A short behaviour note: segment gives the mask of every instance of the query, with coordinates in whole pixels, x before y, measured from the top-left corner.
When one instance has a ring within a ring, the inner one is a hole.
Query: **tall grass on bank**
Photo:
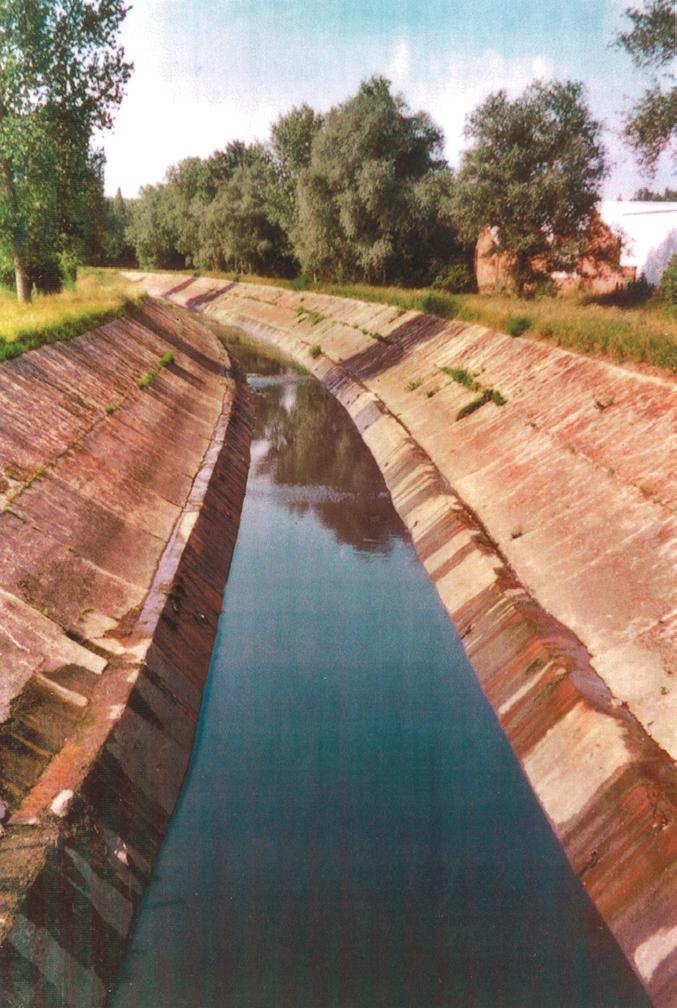
[[[577,352],[607,357],[617,361],[637,361],[671,370],[677,369],[677,316],[654,298],[641,306],[619,307],[603,303],[605,298],[596,299],[589,294],[578,293],[524,300],[508,295],[450,294],[430,288],[416,289],[391,286],[378,287],[365,284],[346,284],[316,283],[302,276],[293,280],[210,272],[203,275],[301,291],[324,293],[366,301],[390,304],[405,309],[414,309],[447,318],[471,323],[475,322],[499,331],[547,341]]]
[[[349,286],[322,286],[325,292],[365,300],[386,302],[405,308],[413,308],[446,318],[479,323],[495,330],[549,341],[561,347],[588,354],[607,356],[617,361],[633,360],[672,370],[677,369],[677,318],[670,316],[662,305],[652,304],[634,308],[623,308],[584,302],[582,295],[541,298],[527,301],[506,295],[452,294],[429,290],[406,290],[353,285]]]
[[[141,302],[145,295],[116,271],[96,269],[81,270],[74,286],[57,294],[39,295],[28,305],[19,304],[13,292],[0,288],[0,361],[10,359],[43,345],[70,339],[111,319]]]

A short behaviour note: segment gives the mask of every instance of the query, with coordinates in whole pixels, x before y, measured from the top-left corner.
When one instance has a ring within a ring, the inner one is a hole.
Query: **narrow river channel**
[[[257,414],[247,495],[189,776],[159,859],[111,1005],[116,1008],[643,1008],[650,1004],[570,869],[540,812],[389,498],[379,471],[343,409],[316,382],[249,345],[231,347],[250,376]]]

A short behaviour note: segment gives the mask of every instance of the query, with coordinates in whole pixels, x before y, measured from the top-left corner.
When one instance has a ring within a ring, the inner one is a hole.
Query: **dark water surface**
[[[317,382],[297,375],[252,349],[236,348],[253,386],[257,416],[248,489],[189,777],[162,851],[116,992],[112,1008],[551,1008],[646,1008],[649,1002],[569,869],[474,678],[455,634],[389,500],[379,472],[348,418]]]

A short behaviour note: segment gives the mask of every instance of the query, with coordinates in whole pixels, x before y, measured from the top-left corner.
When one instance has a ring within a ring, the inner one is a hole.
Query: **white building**
[[[677,253],[677,202],[611,201],[602,201],[600,208],[601,217],[608,226],[625,234],[625,245],[621,257],[621,266],[636,266],[638,278],[642,273],[650,283],[657,284],[672,255]]]

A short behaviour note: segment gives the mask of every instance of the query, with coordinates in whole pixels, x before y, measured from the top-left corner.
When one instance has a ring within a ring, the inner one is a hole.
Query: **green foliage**
[[[19,300],[29,300],[32,283],[40,289],[56,289],[60,284],[59,252],[77,258],[83,255],[102,218],[101,157],[90,147],[95,130],[109,127],[131,70],[117,44],[117,33],[127,10],[122,0],[103,0],[95,6],[85,0],[72,0],[67,5],[55,0],[0,0],[0,184],[0,260],[14,263]]]
[[[189,264],[203,270],[232,270],[250,272],[288,274],[292,270],[289,242],[270,212],[271,191],[274,187],[274,165],[270,154],[259,144],[248,145],[234,140],[223,150],[214,152],[208,159],[187,158],[167,171],[164,183],[143,188],[139,199],[133,207],[126,234],[142,267],[176,269]]]
[[[160,370],[168,366],[174,361],[175,352],[173,349],[166,352],[159,358],[157,366],[148,370],[138,381],[137,385],[139,389],[143,390],[147,389],[160,372]]]
[[[677,254],[674,254],[663,274],[657,290],[657,296],[660,303],[663,304],[668,313],[673,315],[677,315]]]
[[[138,380],[137,385],[139,389],[143,390],[147,389],[159,373],[157,367],[149,370]]]
[[[651,176],[655,173],[659,157],[669,147],[677,131],[677,90],[671,70],[677,50],[675,39],[675,14],[673,0],[646,0],[641,8],[626,8],[625,14],[632,24],[630,30],[617,34],[616,45],[625,49],[637,67],[647,70],[650,75],[650,84],[626,118],[624,130],[626,139],[635,152],[642,168]]]
[[[310,346],[309,351],[310,356],[314,359],[320,356],[322,352],[322,347],[318,344],[314,344]]]
[[[177,251],[178,235],[170,192],[166,186],[144,186],[131,209],[129,221],[124,237],[134,249],[138,263],[143,269],[164,268],[181,268],[185,263],[184,257]]]
[[[101,260],[109,265],[122,266],[132,266],[137,264],[134,249],[127,236],[127,232],[131,219],[131,210],[118,187],[115,197],[111,199],[106,199],[106,221],[105,232],[101,245]]]
[[[301,319],[308,318],[313,326],[323,320],[325,316],[314,310],[302,306],[297,309],[296,314]]]
[[[285,236],[280,227],[270,219],[268,204],[268,195],[272,182],[272,166],[268,157],[261,153],[261,157],[237,168],[229,180],[220,187],[214,199],[204,210],[198,229],[198,247],[195,259],[198,265],[210,269],[233,269],[239,272],[287,273],[290,269]]]
[[[492,390],[486,389],[482,394],[459,409],[456,415],[456,422],[471,414],[492,400]]]
[[[451,319],[456,317],[458,310],[457,302],[451,298],[441,293],[428,292],[417,298],[413,306],[426,313],[435,315],[445,318]]]
[[[466,369],[459,369],[451,367],[442,367],[441,370],[455,381],[472,391],[478,391],[482,386],[476,379],[475,375]]]
[[[289,284],[290,289],[296,291],[303,291],[308,289],[312,284],[308,277],[303,274],[301,274],[291,280]]]
[[[323,117],[305,103],[278,118],[271,131],[271,143],[274,165],[274,183],[269,192],[269,210],[272,221],[280,226],[289,237],[294,233],[298,225],[297,188],[300,175],[310,164],[313,139],[322,127]]]
[[[458,421],[471,414],[489,402],[493,402],[496,406],[503,406],[507,401],[503,395],[498,390],[490,389],[485,389],[482,394],[461,408],[457,413],[455,419]]]
[[[435,290],[439,290],[451,293],[464,293],[473,291],[475,288],[475,280],[472,271],[467,262],[461,261],[457,261],[449,266],[436,276],[431,286]]]
[[[506,333],[514,338],[522,335],[533,326],[533,319],[529,316],[523,315],[513,316],[511,315],[507,317],[504,325]]]
[[[467,119],[466,134],[474,144],[464,155],[453,200],[454,214],[464,239],[473,243],[484,228],[492,228],[497,248],[513,256],[515,283],[520,294],[539,276],[547,276],[554,268],[572,268],[585,242],[591,214],[600,196],[600,185],[607,171],[599,124],[589,114],[580,82],[533,82],[520,97],[511,102],[504,91],[490,95]]]
[[[354,97],[330,110],[312,142],[310,163],[299,172],[297,187],[297,218],[292,237],[295,253],[305,274],[341,281],[359,279],[380,283],[412,276],[412,272],[430,271],[434,253],[446,258],[455,247],[453,231],[443,217],[451,178],[441,157],[442,134],[424,112],[411,114],[401,97],[391,95],[389,82],[380,76],[363,82]]]

